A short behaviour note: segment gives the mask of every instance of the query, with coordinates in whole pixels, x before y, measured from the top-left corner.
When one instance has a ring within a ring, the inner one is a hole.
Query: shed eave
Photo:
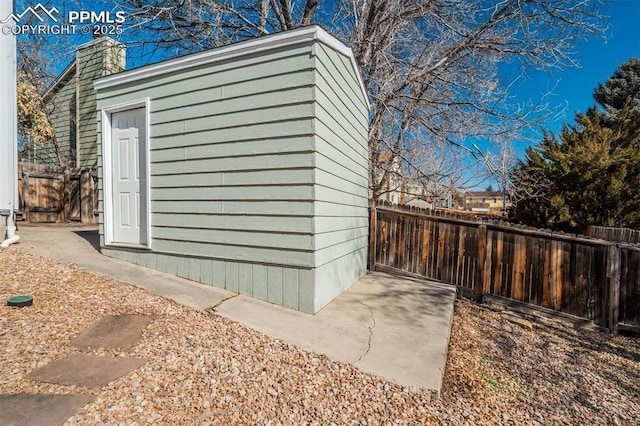
[[[145,78],[153,77],[172,72],[180,71],[185,69],[229,59],[239,56],[275,49],[280,47],[302,43],[306,41],[312,41],[316,38],[315,33],[320,27],[303,27],[296,30],[278,33],[249,40],[171,59],[98,79],[94,83],[94,88],[98,90],[132,82]]]
[[[368,105],[368,99],[362,82],[360,73],[351,49],[346,45],[331,35],[320,26],[309,26],[256,38],[168,60],[97,79],[94,83],[94,89],[100,90],[137,81],[142,79],[156,77],[170,72],[174,72],[198,66],[217,62],[241,56],[270,50],[311,41],[320,41],[340,53],[348,56],[359,81],[362,94]]]
[[[352,49],[335,37],[330,34],[321,27],[318,26],[315,35],[315,39],[325,44],[336,51],[348,57],[357,79],[361,94],[366,104],[368,109],[370,109],[370,105],[359,67],[355,59]]]

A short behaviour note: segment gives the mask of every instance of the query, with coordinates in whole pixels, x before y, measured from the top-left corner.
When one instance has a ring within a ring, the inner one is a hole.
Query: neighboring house
[[[382,194],[377,198],[392,204],[402,204],[402,168],[399,156],[393,156],[390,152],[379,153],[378,160],[380,166],[377,170],[383,175],[376,179],[377,182],[381,180]]]
[[[183,56],[96,80],[99,131],[100,243],[103,254],[305,312],[315,313],[366,273],[368,238],[368,101],[352,50],[318,26],[309,26]]]
[[[451,192],[443,188],[438,191],[429,192],[419,180],[411,180],[403,186],[403,201],[401,204],[427,209],[442,208],[446,208],[448,209],[452,207],[452,197]]]
[[[97,127],[96,110],[96,93],[92,83],[98,78],[125,70],[125,45],[107,37],[99,37],[77,47],[75,58],[56,79],[44,94],[44,103],[55,131],[57,144],[62,162],[58,160],[56,148],[52,143],[45,146],[31,146],[29,161],[33,163],[72,167],[83,167],[95,169],[97,165],[97,152],[96,131]]]
[[[441,193],[439,197],[429,193],[422,183],[417,179],[410,179],[403,177],[403,173],[400,159],[398,156],[392,157],[391,153],[383,153],[379,155],[380,173],[386,173],[382,182],[382,193],[377,199],[393,204],[406,205],[429,209],[438,208],[451,208],[452,198],[450,191],[445,190],[437,191]]]
[[[509,199],[504,197],[502,191],[475,191],[471,192],[465,192],[465,210],[482,213],[499,214],[503,214],[505,207],[508,208],[510,205]]]

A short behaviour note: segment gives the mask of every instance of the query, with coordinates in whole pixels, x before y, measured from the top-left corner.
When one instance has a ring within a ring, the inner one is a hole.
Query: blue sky
[[[553,121],[544,122],[537,132],[530,132],[528,140],[513,141],[516,155],[522,157],[526,147],[539,141],[542,127],[557,134],[565,123],[573,124],[575,113],[585,111],[593,102],[592,93],[598,84],[603,82],[612,75],[616,68],[633,56],[640,57],[640,0],[605,0],[607,7],[605,13],[610,16],[609,26],[605,34],[605,39],[594,36],[577,47],[575,56],[582,65],[578,68],[574,67],[559,71],[533,73],[512,91],[520,105],[532,101],[537,102],[543,94],[553,90],[553,94],[545,99],[554,107],[565,107],[564,115]],[[91,5],[97,10],[109,10],[113,5],[110,1],[100,0]],[[60,71],[68,64],[73,51],[69,51],[68,60],[60,61]],[[92,38],[88,35],[74,40],[77,45]],[[21,0],[18,5],[18,10],[22,10],[29,1]],[[143,65],[135,61],[129,58],[128,67]],[[488,144],[478,141],[482,149],[489,149]],[[52,4],[64,5],[66,3],[53,1]]]
[[[548,98],[549,102],[555,105],[566,106],[565,115],[557,120],[546,123],[545,127],[555,133],[559,133],[564,123],[573,124],[575,113],[584,111],[594,103],[592,93],[595,88],[613,74],[617,67],[633,56],[640,57],[640,0],[608,0],[606,12],[610,17],[609,27],[605,34],[606,40],[594,37],[578,47],[576,58],[581,62],[581,66],[577,68],[570,68],[553,73],[545,72],[533,74],[532,79],[527,81],[519,87],[516,94],[523,103],[529,99],[539,99],[541,95],[553,88],[553,95]],[[530,145],[530,142],[515,142],[516,151],[519,156],[523,155],[525,146]]]

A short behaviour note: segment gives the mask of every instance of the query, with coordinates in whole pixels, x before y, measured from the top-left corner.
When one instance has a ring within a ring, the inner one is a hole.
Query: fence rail
[[[614,332],[621,328],[640,330],[640,247],[620,244],[585,237],[539,230],[500,223],[461,218],[441,212],[399,208],[380,203],[371,208],[370,266],[390,268],[444,282],[468,289],[478,295],[493,295],[587,319]]]

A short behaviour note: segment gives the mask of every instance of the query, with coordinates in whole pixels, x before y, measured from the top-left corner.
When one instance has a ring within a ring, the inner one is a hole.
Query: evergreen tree
[[[595,90],[593,96],[595,100],[603,109],[603,114],[609,119],[615,120],[617,116],[625,105],[631,110],[632,114],[640,115],[640,58],[631,58],[629,61],[621,65],[609,79],[604,83],[599,85]]]
[[[576,125],[565,126],[559,136],[546,133],[538,146],[527,150],[525,159],[520,161],[513,171],[514,178],[524,186],[524,192],[532,195],[528,198],[518,202],[511,211],[512,218],[530,225],[573,232],[583,232],[588,225],[640,228],[640,60],[633,58],[617,69],[613,76],[595,90],[594,95],[597,105],[576,116]]]

